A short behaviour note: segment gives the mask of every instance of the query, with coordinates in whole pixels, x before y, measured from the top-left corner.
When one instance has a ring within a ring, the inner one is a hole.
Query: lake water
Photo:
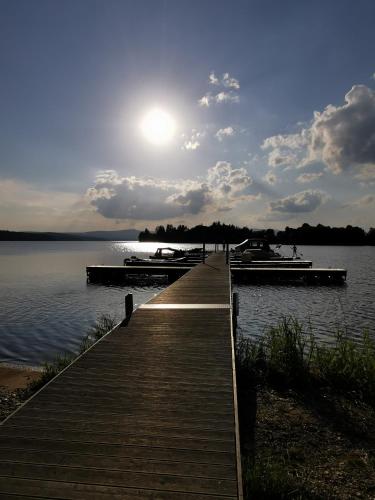
[[[121,265],[124,258],[134,254],[144,258],[153,253],[160,244],[156,243],[121,242],[0,242],[0,362],[23,364],[36,366],[62,352],[76,352],[83,337],[101,314],[109,314],[119,321],[124,316],[124,295],[132,292],[135,304],[142,304],[165,287],[167,283],[159,282],[111,287],[86,283],[86,264],[108,264]],[[283,316],[293,315],[305,322],[309,322],[323,341],[330,341],[338,328],[346,329],[349,334],[358,340],[366,327],[373,335],[375,331],[374,285],[375,279],[375,247],[298,247],[305,259],[312,260],[315,267],[342,267],[348,269],[348,284],[343,286],[240,285],[233,288],[239,292],[240,302],[239,331],[246,335],[262,335],[266,327],[275,323]],[[174,245],[178,247],[190,247],[193,245]]]

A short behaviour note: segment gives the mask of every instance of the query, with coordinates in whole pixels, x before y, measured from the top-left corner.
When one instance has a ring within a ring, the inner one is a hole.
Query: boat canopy
[[[258,238],[253,238],[251,239],[247,239],[238,245],[234,247],[234,251],[237,252],[243,252],[248,249],[258,249],[267,251],[271,250],[268,242],[266,239]]]
[[[158,248],[155,253],[154,256],[149,256],[152,258],[169,258],[173,257],[175,258],[184,256],[185,252],[184,250],[172,248],[170,247],[161,247],[163,248]]]

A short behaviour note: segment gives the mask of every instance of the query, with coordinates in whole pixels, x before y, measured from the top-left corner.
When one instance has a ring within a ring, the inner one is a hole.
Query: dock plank
[[[118,327],[95,345],[23,406],[0,426],[0,498],[18,498],[124,499],[207,500],[216,498],[242,499],[239,456],[231,325],[231,300],[230,273],[224,254],[214,254],[203,264],[199,264],[150,301],[151,308],[138,308],[126,327]]]

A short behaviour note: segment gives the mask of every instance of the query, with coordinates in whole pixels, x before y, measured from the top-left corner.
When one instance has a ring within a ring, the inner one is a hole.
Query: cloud
[[[322,176],[324,174],[321,172],[318,172],[314,173],[304,173],[298,176],[296,180],[296,182],[301,183],[307,183],[312,182],[316,180]]]
[[[215,85],[220,85],[220,82],[218,78],[216,77],[214,72],[211,72],[209,76],[209,83]]]
[[[301,130],[299,134],[281,135],[268,138],[263,142],[262,149],[270,150],[268,158],[269,166],[275,166],[280,165],[300,167],[312,162],[323,162],[335,175],[345,171],[354,172],[365,166],[375,168],[375,91],[363,85],[355,85],[345,96],[345,103],[341,106],[328,105],[322,112],[315,112],[309,127]]]
[[[278,135],[270,137],[265,139],[261,147],[262,149],[277,148],[285,148],[295,150],[297,150],[304,146],[308,145],[308,139],[304,130],[302,133],[285,135]]]
[[[189,140],[184,142],[183,149],[188,150],[197,150],[200,145],[201,144],[197,141]]]
[[[227,103],[239,103],[239,96],[232,91],[222,91],[215,95],[208,93],[199,99],[198,102],[199,106],[204,107],[210,107],[214,103],[218,104]]]
[[[268,166],[275,167],[283,166],[288,168],[295,167],[302,163],[304,158],[306,155],[306,148],[308,144],[308,134],[306,130],[302,130],[302,132],[298,134],[280,135],[273,136],[265,139],[261,147],[264,150],[268,150]]]
[[[222,79],[222,83],[225,87],[229,88],[233,88],[238,90],[240,87],[239,81],[236,79],[230,76],[229,73],[224,73]]]
[[[229,127],[219,129],[216,133],[215,136],[219,142],[222,142],[225,137],[233,136],[235,133],[235,131],[233,127],[229,126]]]
[[[199,106],[204,107],[209,107],[211,104],[213,100],[213,98],[212,94],[208,93],[205,96],[201,97],[198,101]]]
[[[277,183],[278,181],[278,179],[276,175],[271,171],[269,171],[263,178],[268,184],[273,185]]]
[[[186,138],[185,134],[181,137],[185,138],[182,148],[184,150],[195,150],[199,148],[201,144],[200,140],[204,137],[205,133],[206,132],[202,132],[195,129],[193,129],[191,133],[190,137]]]
[[[321,191],[315,190],[306,190],[269,203],[269,212],[286,213],[307,213],[312,212],[324,203],[328,197],[326,194]]]
[[[231,75],[227,72],[222,75],[221,79],[218,78],[213,71],[209,74],[209,83],[213,85],[220,86],[227,88],[230,88],[238,90],[240,87],[239,81],[235,78],[230,76]]]
[[[363,166],[355,176],[355,178],[359,180],[367,183],[371,183],[375,181],[375,169],[374,165],[373,165],[368,164]]]
[[[310,156],[314,159],[321,158],[334,173],[338,173],[357,165],[371,164],[375,165],[375,92],[364,85],[356,85],[345,96],[346,104],[340,107],[330,105],[321,113],[315,113],[314,120],[311,130]]]
[[[215,96],[215,102],[218,103],[222,103],[229,102],[238,103],[239,101],[239,96],[233,92],[231,91],[227,91],[229,92],[222,91]]]
[[[43,189],[32,184],[13,179],[0,179],[0,227],[4,229],[23,230],[31,230],[58,231],[72,229],[76,224],[80,224],[86,215],[88,207],[79,194],[75,193],[65,192]]]
[[[282,150],[278,148],[275,148],[269,153],[268,158],[268,165],[272,167],[276,167],[283,166],[289,168],[293,166],[296,166],[299,162],[298,156],[296,154],[287,152]]]
[[[230,76],[229,73],[224,73],[221,79],[218,78],[213,71],[209,75],[208,80],[210,84],[221,88],[222,90],[216,94],[212,94],[211,92],[207,92],[204,96],[199,99],[198,102],[199,106],[204,107],[209,107],[213,104],[232,103],[238,103],[240,99],[236,91],[240,89],[240,85],[238,80]]]
[[[349,206],[353,207],[360,208],[375,204],[375,196],[373,195],[366,195],[350,203],[344,205],[345,208],[345,206]]]
[[[87,191],[87,198],[91,204],[104,217],[111,219],[160,220],[211,211],[230,210],[237,204],[244,201],[252,201],[255,197],[246,193],[246,189],[252,184],[252,179],[244,168],[233,168],[229,162],[221,161],[208,170],[205,178],[172,181],[147,177],[120,177],[116,171],[104,171],[99,173],[94,186]]]

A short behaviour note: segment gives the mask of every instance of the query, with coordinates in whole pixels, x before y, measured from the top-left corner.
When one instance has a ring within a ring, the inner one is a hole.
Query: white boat
[[[254,261],[277,260],[294,260],[300,258],[296,256],[292,257],[287,257],[283,256],[279,253],[272,249],[266,239],[258,238],[254,238],[250,239],[246,239],[240,244],[234,247],[233,252],[234,250],[235,257],[245,262]]]

